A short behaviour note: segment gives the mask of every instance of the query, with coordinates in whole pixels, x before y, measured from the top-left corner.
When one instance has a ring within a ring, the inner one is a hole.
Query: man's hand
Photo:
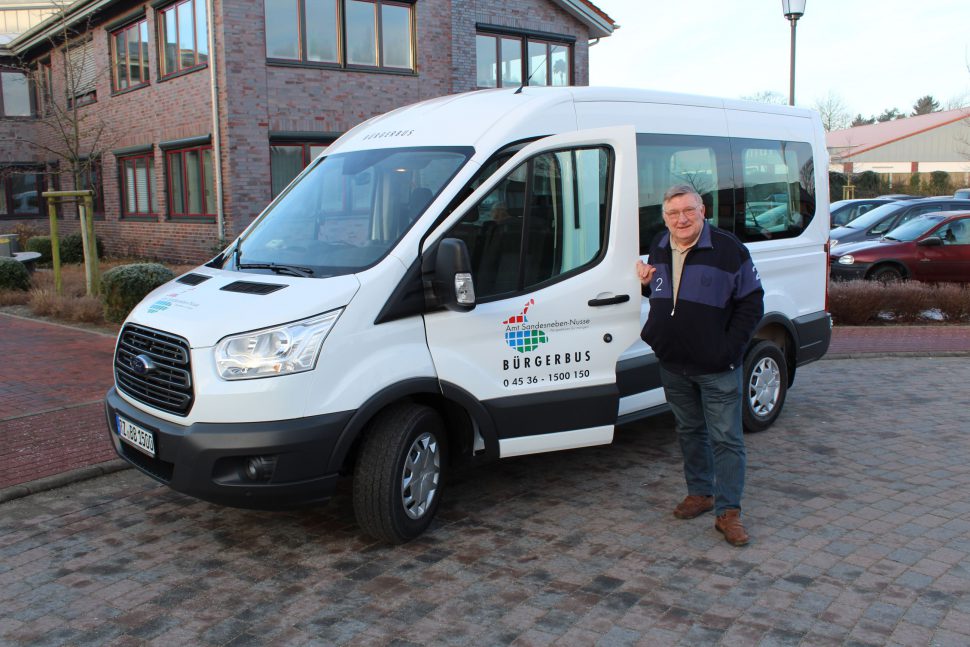
[[[636,264],[636,268],[638,276],[642,285],[648,285],[652,279],[656,269],[654,266],[644,263],[642,260],[638,259]]]

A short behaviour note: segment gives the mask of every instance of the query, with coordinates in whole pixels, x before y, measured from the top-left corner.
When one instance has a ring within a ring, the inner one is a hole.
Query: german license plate
[[[120,438],[124,441],[153,457],[155,456],[155,441],[153,433],[138,426],[125,419],[120,416],[116,415],[117,428],[117,432]]]

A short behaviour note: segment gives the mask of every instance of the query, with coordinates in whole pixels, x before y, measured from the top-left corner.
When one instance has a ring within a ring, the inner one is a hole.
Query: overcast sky
[[[851,114],[876,115],[893,106],[908,115],[917,99],[929,93],[944,106],[954,101],[970,106],[970,0],[807,0],[805,15],[797,22],[795,104],[810,107],[831,92],[841,97]],[[638,87],[736,98],[774,90],[787,100],[789,88],[790,23],[783,17],[780,0],[592,0],[621,27],[590,48],[590,85]]]

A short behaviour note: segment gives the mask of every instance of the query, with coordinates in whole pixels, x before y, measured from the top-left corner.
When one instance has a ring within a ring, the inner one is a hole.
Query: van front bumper
[[[144,473],[178,491],[200,499],[224,505],[246,508],[273,509],[310,504],[325,501],[334,493],[339,472],[328,473],[328,466],[339,437],[354,412],[350,411],[289,420],[246,423],[198,423],[182,426],[158,418],[130,405],[111,387],[105,400],[107,422],[112,443],[119,456]],[[118,432],[118,416],[153,434],[155,457],[121,439]],[[247,475],[247,466],[257,458],[258,474]]]

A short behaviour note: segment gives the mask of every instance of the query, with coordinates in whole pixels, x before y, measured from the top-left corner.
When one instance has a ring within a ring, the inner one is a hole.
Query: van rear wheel
[[[748,432],[757,432],[766,430],[775,422],[783,407],[788,387],[788,368],[783,353],[773,342],[762,340],[751,347],[744,361],[742,415],[744,430]]]
[[[430,407],[413,404],[400,404],[386,409],[373,420],[358,454],[352,489],[355,515],[362,530],[375,538],[394,544],[404,543],[420,535],[432,521],[441,497],[446,450],[444,425],[438,413]]]

